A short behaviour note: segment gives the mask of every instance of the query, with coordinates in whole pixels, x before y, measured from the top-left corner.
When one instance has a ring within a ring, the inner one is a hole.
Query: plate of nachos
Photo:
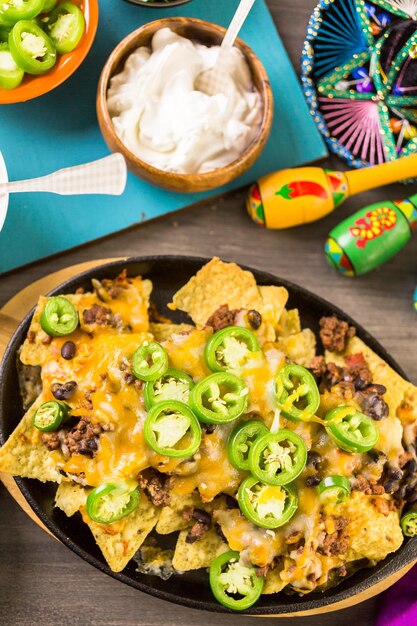
[[[106,263],[71,279],[40,300],[18,328],[7,349],[0,370],[0,471],[13,475],[26,500],[46,527],[61,541],[94,566],[133,587],[172,602],[211,611],[241,611],[256,615],[274,615],[316,610],[352,597],[397,573],[416,558],[417,508],[417,389],[375,339],[340,310],[302,288],[265,273],[222,261],[183,257],[148,257]]]

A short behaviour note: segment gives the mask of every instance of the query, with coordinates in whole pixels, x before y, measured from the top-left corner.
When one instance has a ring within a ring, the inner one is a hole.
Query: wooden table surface
[[[417,363],[415,357],[417,334],[417,317],[412,308],[412,294],[417,282],[417,248],[414,241],[393,260],[382,268],[362,278],[346,279],[328,266],[322,251],[327,232],[343,217],[362,205],[386,198],[405,197],[407,190],[398,185],[363,195],[348,202],[334,214],[320,222],[292,230],[277,232],[257,228],[246,215],[244,205],[245,191],[237,192],[218,201],[153,222],[0,278],[0,307],[20,289],[46,274],[69,265],[96,258],[159,253],[195,254],[209,256],[216,254],[226,260],[241,262],[276,274],[306,287],[337,304],[375,335],[399,362],[413,381],[417,383]],[[146,625],[171,626],[182,623],[203,626],[226,624],[237,625],[242,618],[218,616],[168,604],[125,586],[97,571],[35,526],[1,486],[0,491],[0,624],[18,626]],[[315,3],[310,0],[268,0],[285,44],[297,69],[306,23]],[[347,610],[311,618],[280,619],[280,626],[342,626],[354,623],[369,626],[374,623],[377,598]],[[330,159],[331,165],[337,169],[343,166],[338,160]],[[245,624],[260,624],[255,618],[245,618]],[[286,97],[284,84],[281,97]]]

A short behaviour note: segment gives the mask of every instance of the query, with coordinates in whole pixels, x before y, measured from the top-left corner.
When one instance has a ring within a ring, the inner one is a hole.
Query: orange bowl
[[[92,45],[96,34],[98,23],[98,0],[72,0],[73,3],[78,5],[84,14],[86,25],[86,30],[79,44],[75,50],[71,52],[58,57],[56,64],[51,70],[44,74],[39,76],[31,76],[26,74],[21,84],[16,88],[12,90],[6,90],[0,89],[0,104],[10,104],[20,102],[24,102],[38,97],[52,90],[61,84],[73,74],[81,64],[87,55]]]

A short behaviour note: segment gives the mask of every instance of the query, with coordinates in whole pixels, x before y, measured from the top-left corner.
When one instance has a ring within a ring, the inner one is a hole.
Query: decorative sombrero
[[[356,167],[381,163],[414,153],[417,149],[417,0],[321,0],[312,15],[308,26],[302,59],[302,80],[305,94],[312,114],[330,149]]]

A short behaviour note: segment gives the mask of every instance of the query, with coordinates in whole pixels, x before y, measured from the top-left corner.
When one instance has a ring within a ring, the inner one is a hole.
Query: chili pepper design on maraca
[[[380,202],[360,210],[343,221],[330,232],[325,245],[325,255],[332,266],[345,275],[352,276],[364,274],[374,269],[387,261],[403,248],[410,238],[413,230],[417,227],[417,194],[408,200]]]

